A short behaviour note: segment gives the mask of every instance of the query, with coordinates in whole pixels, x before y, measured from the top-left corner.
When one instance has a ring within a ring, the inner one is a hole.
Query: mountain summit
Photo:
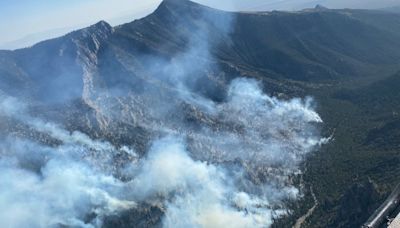
[[[315,7],[315,9],[320,10],[328,10],[328,8],[323,6],[324,5],[317,4]]]

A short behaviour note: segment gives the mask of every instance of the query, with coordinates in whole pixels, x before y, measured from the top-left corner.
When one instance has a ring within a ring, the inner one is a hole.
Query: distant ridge
[[[394,13],[400,13],[400,5],[398,6],[390,7],[381,9],[381,10]]]

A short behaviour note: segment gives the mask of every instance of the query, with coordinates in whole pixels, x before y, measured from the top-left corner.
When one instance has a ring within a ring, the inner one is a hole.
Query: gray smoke
[[[263,94],[256,81],[247,79],[236,79],[229,86],[227,102],[212,106],[212,115],[219,116],[221,120],[235,122],[244,127],[239,133],[226,130],[225,132],[204,128],[187,138],[195,141],[189,144],[178,134],[154,141],[153,145],[145,157],[138,160],[137,156],[129,147],[116,148],[109,143],[90,139],[88,135],[78,132],[70,133],[57,124],[46,122],[29,116],[27,106],[13,98],[1,97],[1,115],[10,118],[14,118],[28,125],[38,132],[44,133],[62,142],[59,146],[49,146],[9,136],[4,139],[0,145],[1,158],[0,165],[2,183],[0,198],[3,211],[0,216],[2,225],[9,227],[24,227],[26,223],[41,227],[57,225],[78,226],[82,227],[101,226],[103,217],[135,207],[143,202],[151,202],[164,205],[166,209],[163,221],[164,227],[264,227],[272,224],[272,218],[285,214],[285,207],[277,207],[283,199],[292,199],[298,196],[298,189],[288,183],[287,176],[296,172],[303,156],[325,141],[313,133],[313,123],[321,122],[320,117],[311,108],[311,100],[298,100],[282,101]],[[271,174],[270,182],[256,184],[246,180],[247,172],[251,171],[249,166],[267,169],[267,174]],[[117,153],[123,153],[128,157],[130,162],[118,167],[112,155]],[[228,171],[226,165],[220,162],[232,162],[238,159],[246,164]],[[123,182],[113,174],[122,172],[130,180]],[[195,160],[190,156],[195,151],[202,160]],[[89,218],[90,214],[95,214],[95,219]],[[187,145],[191,146],[193,151],[188,151]]]
[[[77,158],[70,158],[71,154],[79,153],[83,148],[72,146],[65,146],[57,148],[45,147],[31,143],[13,139],[12,144],[17,144],[19,148],[1,146],[2,153],[12,153],[12,156],[2,155],[0,162],[1,175],[0,196],[1,211],[0,216],[0,226],[5,227],[50,227],[55,226],[88,227],[101,226],[101,220],[104,216],[131,208],[135,206],[134,202],[122,199],[118,190],[121,188],[122,182],[105,173],[99,172],[86,164],[79,162]],[[86,217],[95,212],[96,219],[92,221]]]
[[[70,133],[56,124],[42,121],[32,117],[27,112],[27,107],[14,98],[2,96],[0,100],[0,117],[5,118],[12,118],[27,125],[37,132],[43,133],[61,142],[60,145],[54,146],[44,145],[14,136],[10,135],[3,137],[0,143],[0,182],[0,227],[41,227],[62,226],[85,227],[101,226],[101,219],[105,216],[134,207],[135,202],[124,199],[124,195],[119,191],[125,184],[111,174],[116,168],[111,154],[126,153],[134,163],[135,153],[126,146],[118,150],[109,143],[93,140],[83,133],[77,132]],[[95,219],[86,218],[92,213],[96,215]]]
[[[161,195],[165,197],[174,195],[165,202],[166,207],[166,211],[163,223],[164,227],[248,227],[267,226],[272,222],[269,218],[270,211],[266,208],[262,209],[258,207],[269,205],[266,201],[255,196],[250,196],[246,193],[239,191],[232,182],[232,177],[228,176],[224,169],[216,165],[210,164],[206,162],[195,161],[189,157],[182,140],[174,138],[165,138],[154,143],[146,159],[141,162],[140,170],[138,175],[132,182],[132,189],[140,189],[140,191],[132,191],[136,196],[135,198],[146,199]]]

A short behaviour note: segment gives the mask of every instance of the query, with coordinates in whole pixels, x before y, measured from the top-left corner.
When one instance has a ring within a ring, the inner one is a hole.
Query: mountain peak
[[[160,16],[167,19],[167,18],[171,18],[171,14],[177,17],[182,17],[183,15],[187,15],[192,16],[201,14],[201,12],[207,11],[211,12],[211,11],[215,12],[220,11],[198,3],[188,0],[163,0],[156,10],[155,9],[154,15]]]
[[[108,37],[113,31],[113,27],[105,21],[102,20],[97,23],[90,26],[81,30],[76,31],[78,32],[71,33],[74,35],[86,37],[89,36]]]
[[[316,10],[328,10],[328,8],[320,4],[317,4],[315,7]]]
[[[100,21],[95,24],[88,27],[89,29],[93,29],[106,31],[110,31],[112,30],[112,26],[105,21],[103,20]]]
[[[189,0],[163,0],[158,9],[168,8],[181,9],[186,9],[196,7],[204,7],[203,5],[193,2]]]
[[[162,3],[169,4],[197,4],[189,0],[163,0]]]

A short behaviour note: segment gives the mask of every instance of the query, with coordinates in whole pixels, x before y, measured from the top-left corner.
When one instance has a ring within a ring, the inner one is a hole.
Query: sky
[[[0,49],[12,49],[27,46],[38,41],[62,35],[70,31],[88,26],[102,20],[106,21],[113,25],[117,25],[123,23],[142,17],[150,13],[157,7],[161,0],[33,0],[0,0]],[[381,8],[400,5],[400,0],[194,0],[197,2],[213,7],[226,10],[237,11],[268,10],[297,10],[310,7],[320,4],[330,8]]]

